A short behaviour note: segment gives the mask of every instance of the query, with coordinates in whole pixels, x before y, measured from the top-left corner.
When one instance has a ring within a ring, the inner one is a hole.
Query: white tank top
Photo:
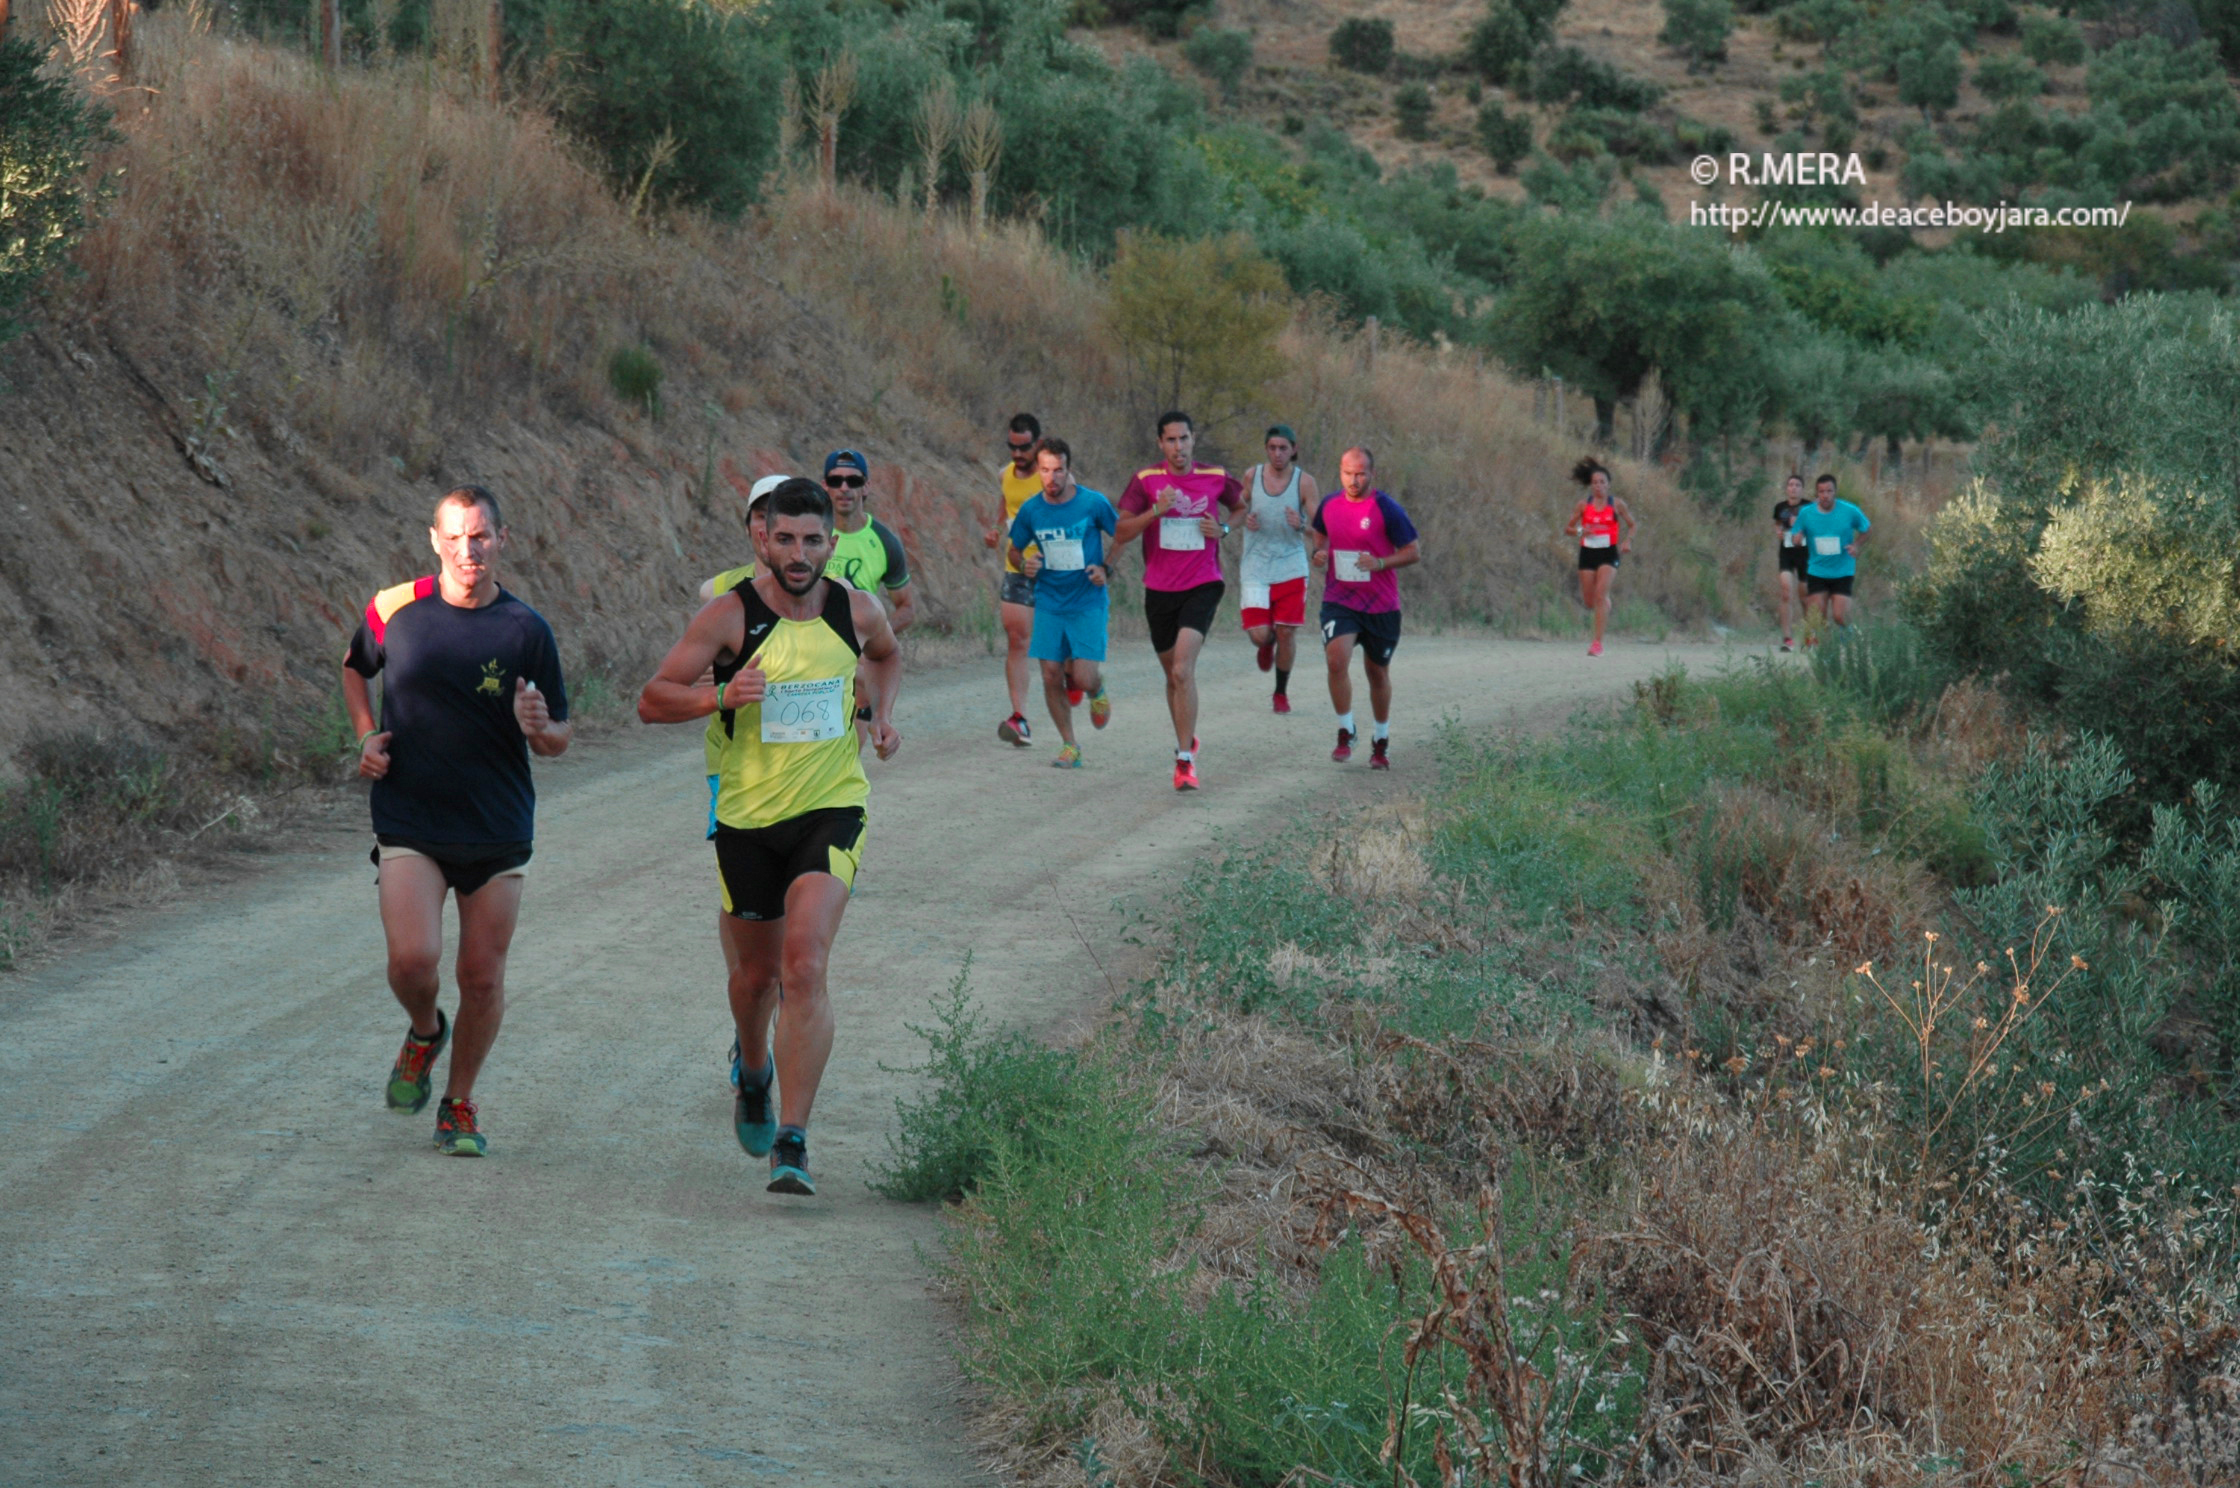
[[[1245,530],[1239,576],[1241,584],[1270,585],[1307,577],[1309,566],[1304,530],[1293,531],[1284,513],[1298,512],[1304,522],[1308,515],[1299,509],[1300,467],[1294,462],[1286,488],[1272,496],[1263,491],[1264,466],[1255,465],[1247,476],[1247,489],[1251,510],[1259,515],[1259,530]]]

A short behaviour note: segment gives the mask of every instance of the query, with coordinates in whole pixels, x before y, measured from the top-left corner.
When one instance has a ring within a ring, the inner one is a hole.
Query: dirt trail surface
[[[1002,685],[992,663],[915,678],[903,701],[904,753],[874,776],[867,864],[831,969],[839,1038],[811,1130],[818,1198],[777,1198],[731,1136],[722,1062],[728,1044],[696,728],[643,731],[539,768],[546,795],[510,976],[510,1015],[480,1089],[493,1152],[485,1161],[444,1159],[429,1146],[433,1115],[389,1115],[379,1092],[404,1024],[386,989],[364,835],[336,836],[257,877],[147,917],[120,940],[0,983],[0,1328],[0,1482],[30,1484],[348,1483],[729,1484],[775,1478],[918,1488],[990,1482],[967,1444],[944,1307],[927,1286],[938,1216],[866,1190],[894,1109],[923,1046],[906,1029],[972,953],[972,987],[994,1021],[1050,1030],[1094,1012],[1124,967],[1124,906],[1150,915],[1219,838],[1251,837],[1305,809],[1427,783],[1433,719],[1449,712],[1474,725],[1547,721],[1679,659],[1703,669],[1717,648],[1616,643],[1596,662],[1577,645],[1411,637],[1399,652],[1397,764],[1388,779],[1327,760],[1332,731],[1318,663],[1297,674],[1298,714],[1273,718],[1248,649],[1224,633],[1204,665],[1203,792],[1171,792],[1158,674],[1141,642],[1122,644],[1112,672],[1117,714],[1079,773],[1049,769],[1054,739],[1014,752],[992,739]]]

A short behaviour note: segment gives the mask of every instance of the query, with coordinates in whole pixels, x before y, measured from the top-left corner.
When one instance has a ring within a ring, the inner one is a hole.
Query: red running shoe
[[[1333,761],[1343,763],[1352,757],[1352,744],[1355,737],[1355,732],[1341,727],[1337,731],[1337,743],[1331,754]]]
[[[1275,654],[1275,647],[1273,641],[1259,644],[1257,650],[1256,657],[1258,668],[1265,673],[1273,669]]]
[[[1372,755],[1369,766],[1373,770],[1389,770],[1390,766],[1388,755],[1389,739],[1377,739],[1372,741]]]
[[[1179,792],[1196,790],[1200,785],[1194,762],[1178,758],[1174,763],[1173,787]]]
[[[1272,700],[1273,711],[1277,714],[1289,714],[1292,710],[1288,697],[1281,693],[1275,693]]]

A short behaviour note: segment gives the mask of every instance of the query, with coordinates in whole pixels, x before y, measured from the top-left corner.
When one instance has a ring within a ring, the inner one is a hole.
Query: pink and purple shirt
[[[1402,507],[1385,493],[1373,490],[1368,498],[1355,500],[1341,490],[1325,497],[1313,517],[1312,528],[1327,537],[1330,553],[1325,572],[1323,602],[1362,613],[1386,613],[1400,609],[1396,574],[1387,568],[1368,573],[1363,580],[1348,580],[1341,575],[1353,570],[1361,556],[1388,557],[1417,540],[1418,533]]]
[[[1177,492],[1174,502],[1143,534],[1146,588],[1172,593],[1222,581],[1218,540],[1194,528],[1198,519],[1217,515],[1217,507],[1239,508],[1245,501],[1242,482],[1221,467],[1194,465],[1187,474],[1177,475],[1163,465],[1137,472],[1124,490],[1118,507],[1123,514],[1135,515],[1149,510],[1158,496],[1170,488]],[[1170,537],[1175,543],[1193,545],[1168,547]]]

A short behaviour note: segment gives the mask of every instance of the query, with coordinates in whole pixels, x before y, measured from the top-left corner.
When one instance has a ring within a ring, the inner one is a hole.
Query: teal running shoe
[[[487,1153],[487,1138],[479,1131],[478,1108],[471,1098],[452,1098],[447,1096],[439,1103],[434,1145],[445,1155],[481,1157]]]
[[[815,1193],[814,1182],[808,1170],[804,1131],[797,1127],[788,1126],[780,1129],[770,1153],[772,1166],[767,1192],[809,1196]]]
[[[439,1029],[432,1040],[422,1041],[408,1029],[408,1035],[392,1068],[385,1090],[386,1104],[390,1110],[408,1114],[419,1113],[425,1106],[432,1095],[432,1067],[448,1041],[448,1020],[438,1007]]]
[[[748,1154],[759,1157],[769,1153],[777,1136],[774,1103],[772,1099],[774,1082],[774,1061],[766,1066],[766,1076],[758,1083],[744,1079],[739,1046],[735,1039],[730,1058],[731,1081],[734,1091],[734,1126],[736,1139]]]

